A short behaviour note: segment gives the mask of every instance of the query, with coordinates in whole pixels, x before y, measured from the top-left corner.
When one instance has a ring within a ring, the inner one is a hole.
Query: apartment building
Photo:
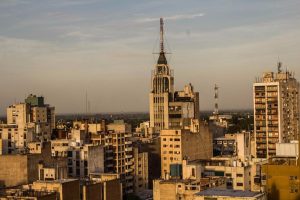
[[[135,193],[143,192],[145,190],[149,189],[148,170],[148,152],[141,152],[139,148],[138,147],[134,147],[133,149],[134,155],[134,189]]]
[[[25,103],[20,103],[12,105],[7,108],[7,124],[0,124],[0,139],[3,141],[1,147],[2,148],[0,152],[8,154],[21,152],[25,152],[27,149],[27,145],[29,142],[40,141],[49,141],[51,138],[52,131],[55,127],[55,119],[54,108],[44,103],[44,97],[38,97],[34,95],[30,95],[25,99]]]
[[[68,173],[69,177],[78,178],[83,179],[88,177],[90,173],[104,173],[105,169],[106,159],[108,159],[105,154],[105,150],[103,145],[83,144],[77,144],[75,140],[70,140],[64,139],[66,140],[52,140],[51,143],[52,149],[51,147],[52,157],[60,157],[67,158],[68,162]]]
[[[134,160],[132,143],[131,139],[132,135],[131,130],[131,125],[127,124],[122,120],[115,120],[114,122],[106,125],[106,131],[97,132],[96,134],[91,134],[91,140],[93,144],[102,145],[105,147],[105,152],[111,152],[112,158],[112,162],[109,164],[111,167],[109,172],[116,173],[120,174],[120,179],[123,185],[124,193],[130,193],[134,192]]]
[[[287,71],[283,72],[281,69],[281,63],[278,63],[278,73],[270,72],[264,73],[262,77],[257,79],[253,86],[254,114],[255,118],[254,123],[254,127],[256,148],[256,158],[267,159],[276,154],[276,143],[288,142],[292,140],[298,139],[299,129],[299,116],[300,112],[299,95],[299,83],[291,72]]]
[[[193,132],[189,130],[185,129],[178,129],[173,130],[169,129],[170,130],[162,130],[161,133],[161,178],[167,178],[170,174],[170,168],[172,164],[181,164],[184,158],[188,158],[189,160],[204,159],[208,159],[212,157],[212,140],[211,135],[207,132],[202,131],[198,132]]]

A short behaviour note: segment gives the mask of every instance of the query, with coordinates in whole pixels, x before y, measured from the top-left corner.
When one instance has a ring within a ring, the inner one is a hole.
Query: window
[[[237,174],[237,177],[243,177],[243,174]]]
[[[195,177],[195,170],[196,169],[192,168],[192,176]]]
[[[237,186],[243,186],[243,183],[237,183]]]

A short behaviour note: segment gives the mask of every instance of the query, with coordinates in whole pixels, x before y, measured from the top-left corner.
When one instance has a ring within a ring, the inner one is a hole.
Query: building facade
[[[281,71],[281,65],[279,62],[278,71],[277,73],[270,72],[263,74],[262,78],[257,79],[253,86],[254,104],[254,126],[256,150],[256,157],[266,159],[276,155],[276,143],[287,143],[298,138],[299,130],[299,116],[300,112],[299,95],[299,82],[294,78],[293,74],[287,71],[285,72]]]

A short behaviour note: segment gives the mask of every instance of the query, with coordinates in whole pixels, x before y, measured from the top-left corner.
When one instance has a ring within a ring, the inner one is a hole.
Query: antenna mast
[[[282,69],[282,64],[279,60],[277,67],[278,67],[278,73],[281,73],[282,71],[281,67]]]
[[[164,25],[163,18],[160,18],[160,52],[163,53],[164,51]]]
[[[216,116],[220,115],[219,114],[218,98],[219,96],[218,91],[219,87],[217,85],[216,83],[214,89],[215,93],[214,97],[215,101],[214,113],[212,113]]]

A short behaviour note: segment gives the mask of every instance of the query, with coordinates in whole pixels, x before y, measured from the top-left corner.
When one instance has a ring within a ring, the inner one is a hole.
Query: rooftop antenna
[[[214,89],[215,95],[214,93],[215,105],[213,114],[216,116],[220,115],[219,114],[218,98],[219,97],[218,90],[219,88],[216,83]]]
[[[163,53],[164,53],[164,25],[163,18],[160,18],[160,52]]]
[[[278,66],[277,64],[278,72],[279,73],[283,72],[282,71],[282,64],[279,60],[278,62]]]
[[[165,52],[164,37],[164,23],[163,18],[160,18],[160,48],[159,53],[152,53],[155,54],[159,54],[159,58],[158,59],[157,64],[167,64],[167,60],[165,56],[165,54],[169,54],[171,53],[167,53]]]

